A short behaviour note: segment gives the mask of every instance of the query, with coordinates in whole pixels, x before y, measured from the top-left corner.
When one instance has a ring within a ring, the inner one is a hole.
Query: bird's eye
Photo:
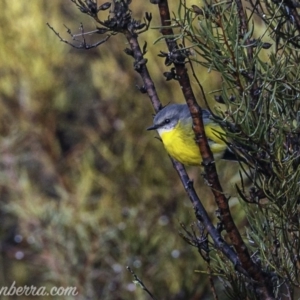
[[[165,125],[166,124],[170,123],[170,119],[165,119],[164,123],[165,121]]]

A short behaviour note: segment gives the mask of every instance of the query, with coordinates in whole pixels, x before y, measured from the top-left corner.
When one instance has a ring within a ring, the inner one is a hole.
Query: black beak
[[[159,127],[156,125],[155,125],[148,127],[146,130],[148,131],[157,129]]]

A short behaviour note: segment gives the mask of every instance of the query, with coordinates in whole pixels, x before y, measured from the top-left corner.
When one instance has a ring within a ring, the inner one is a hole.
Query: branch
[[[78,34],[74,35],[72,33],[70,29],[65,25],[65,26],[67,29],[67,33],[71,36],[73,40],[79,43],[79,45],[76,45],[62,38],[58,32],[48,23],[46,23],[47,25],[55,34],[60,40],[60,41],[65,43],[77,49],[84,49],[88,50],[94,48],[95,48],[107,41],[111,36],[111,35],[106,36],[105,38],[97,42],[98,43],[90,44],[86,43],[85,34],[86,34],[84,31],[83,25],[80,26],[81,34],[79,34],[82,38],[82,41],[75,38],[79,35]]]
[[[216,247],[218,249],[225,254],[228,259],[233,263],[236,268],[245,275],[247,274],[241,267],[241,265],[237,256],[232,249],[223,239],[221,235],[212,223],[205,209],[195,191],[192,182],[189,178],[183,165],[171,158],[173,165],[177,172],[188,195],[194,207],[196,216],[199,221],[203,223],[213,240]],[[148,70],[146,65],[148,60],[144,59],[143,53],[139,45],[138,41],[138,37],[139,36],[128,30],[125,30],[124,33],[129,43],[131,49],[126,53],[134,57],[135,61],[134,65],[136,70],[140,75],[143,81],[144,85],[143,90],[146,91],[152,103],[156,112],[160,110],[162,106],[155,89],[155,87]]]
[[[220,251],[225,254],[226,257],[232,262],[236,269],[248,277],[247,272],[244,271],[238,258],[236,254],[233,250],[223,239],[219,231],[215,227],[212,223],[207,213],[193,186],[192,182],[189,178],[187,172],[182,164],[172,159],[173,164],[190,199],[192,203],[195,210],[195,214],[197,218],[205,227],[214,242],[215,247]]]
[[[169,50],[168,59],[174,64],[176,75],[182,89],[193,120],[193,129],[195,133],[196,141],[203,159],[203,164],[207,180],[210,185],[220,212],[221,219],[235,249],[236,253],[233,250],[223,239],[221,234],[214,226],[196,193],[183,165],[177,162],[172,159],[173,164],[178,173],[186,191],[194,207],[196,216],[199,221],[203,223],[209,234],[214,242],[215,247],[225,254],[234,265],[238,271],[254,280],[257,293],[265,299],[273,299],[268,282],[261,270],[254,264],[236,226],[233,221],[228,204],[228,200],[223,193],[216,170],[214,159],[205,134],[201,108],[196,101],[185,66],[186,53],[181,49],[179,49],[176,43],[173,39],[173,31],[170,25],[170,15],[167,0],[152,0],[152,2],[158,2],[162,26],[162,33],[166,40]],[[146,13],[146,24],[142,24],[133,19],[129,8],[130,0],[114,0],[114,6],[110,13],[109,18],[105,21],[100,21],[97,15],[99,11],[108,9],[108,5],[104,4],[98,8],[96,2],[92,1],[70,0],[79,7],[82,12],[87,14],[94,18],[94,20],[105,27],[104,32],[102,27],[98,33],[103,33],[110,30],[111,34],[121,33],[125,35],[130,45],[130,49],[126,49],[126,53],[134,58],[134,68],[140,75],[143,81],[144,85],[140,90],[147,93],[156,112],[160,110],[162,106],[159,99],[146,65],[148,60],[143,57],[146,52],[146,43],[142,51],[138,42],[138,34],[148,29],[152,15]],[[68,32],[74,40],[80,43],[79,46],[74,45],[61,37],[49,24],[47,24],[52,31],[56,34],[61,41],[73,47],[88,49],[95,47],[105,42],[111,35],[95,44],[90,45],[86,43],[83,27],[81,25],[81,36],[83,41],[78,41],[68,28]]]
[[[133,281],[135,284],[140,286],[153,300],[155,300],[158,298],[154,297],[154,296],[145,285],[142,280],[137,277],[137,276],[132,270],[129,266],[126,266],[127,270],[131,273],[134,278],[134,281]]]
[[[176,70],[177,77],[193,119],[193,128],[200,153],[203,159],[203,164],[206,178],[210,186],[220,213],[221,219],[240,260],[242,266],[248,273],[251,278],[261,284],[261,286],[256,285],[256,293],[262,296],[266,299],[272,299],[273,297],[271,286],[265,275],[251,259],[249,252],[233,220],[229,206],[228,201],[223,192],[219,180],[212,152],[211,152],[204,129],[201,107],[197,104],[184,63],[179,63],[174,61],[174,66]],[[166,36],[165,40],[170,53],[178,52],[178,47],[175,40],[171,38],[174,34],[171,25],[171,18],[167,0],[160,0],[158,3],[162,26],[161,31],[162,35]]]
[[[147,93],[154,108],[155,112],[158,112],[162,107],[162,105],[158,97],[155,87],[154,83],[152,80],[146,65],[147,61],[144,57],[143,53],[147,50],[146,49],[142,52],[138,42],[138,36],[134,34],[132,34],[129,30],[125,31],[123,31],[129,43],[130,47],[130,51],[126,51],[126,53],[134,57],[135,60],[134,65],[135,70],[138,72],[143,80],[144,85],[143,87],[143,91]]]

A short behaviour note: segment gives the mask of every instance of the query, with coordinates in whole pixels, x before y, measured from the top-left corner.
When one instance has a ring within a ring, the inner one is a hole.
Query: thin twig
[[[61,35],[48,23],[46,23],[48,27],[52,30],[59,39],[60,41],[65,43],[74,48],[79,49],[84,49],[88,50],[94,48],[95,48],[104,43],[112,36],[110,35],[108,35],[103,39],[99,41],[94,44],[87,44],[84,36],[85,35],[82,24],[81,25],[81,33],[79,34],[74,35],[72,34],[70,29],[65,25],[63,25],[67,28],[67,32],[72,38],[72,39],[79,43],[79,45],[74,44],[68,41],[61,37]],[[79,40],[76,39],[77,36],[82,36],[83,40],[83,42]]]
[[[157,299],[148,289],[142,281],[142,280],[137,277],[137,276],[132,270],[129,266],[126,266],[127,270],[131,273],[134,278],[134,283],[139,285],[143,290],[147,292],[150,297],[154,300],[158,300]]]

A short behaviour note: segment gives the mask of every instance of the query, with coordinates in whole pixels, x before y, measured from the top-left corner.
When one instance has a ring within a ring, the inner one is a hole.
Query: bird
[[[154,116],[153,125],[147,128],[147,130],[157,130],[165,148],[169,155],[182,164],[189,166],[194,166],[201,165],[202,161],[203,161],[197,144],[195,140],[195,135],[192,127],[193,125],[191,114],[187,104],[169,104],[162,109]],[[211,114],[207,109],[202,109],[202,115],[205,131],[209,144],[210,148],[214,155],[214,159],[218,160],[224,157],[228,147],[225,141],[225,132],[219,125],[211,119]]]

